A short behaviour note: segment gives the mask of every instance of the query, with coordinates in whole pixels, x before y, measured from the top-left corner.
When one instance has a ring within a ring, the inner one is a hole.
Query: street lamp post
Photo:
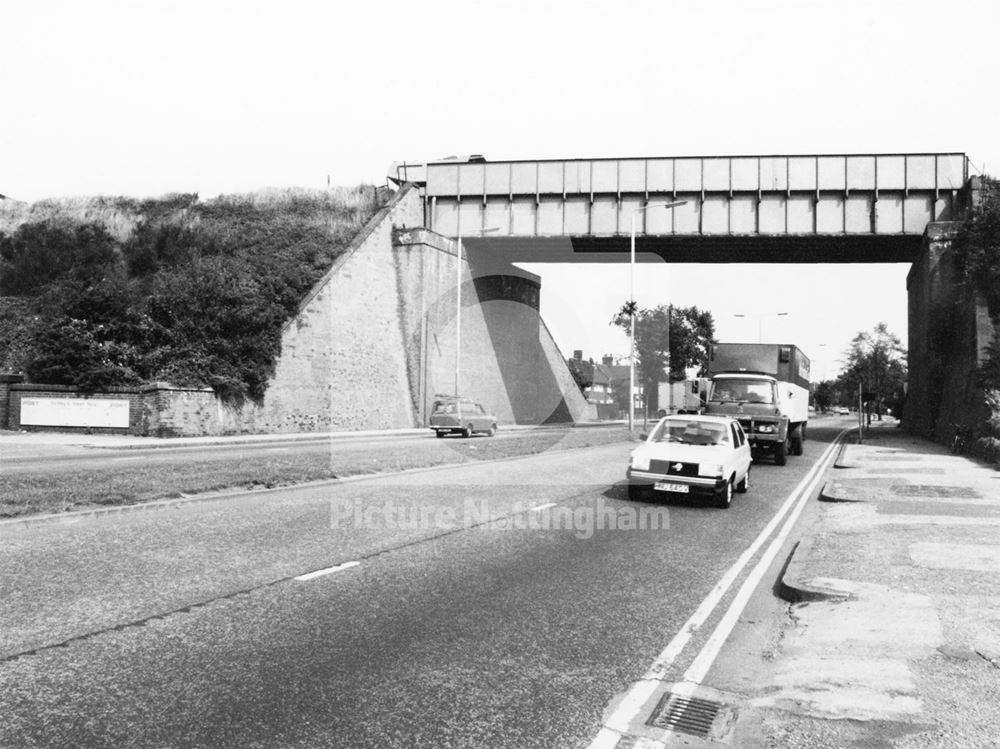
[[[634,279],[636,232],[636,217],[639,213],[655,207],[661,207],[669,209],[686,204],[686,200],[663,203],[648,204],[632,210],[631,217],[629,282],[630,286],[629,304],[630,318],[630,333],[629,382],[628,425],[629,433],[633,432],[635,376],[635,318],[637,309],[634,297]]]
[[[735,314],[734,317],[741,318],[755,318],[758,322],[758,343],[762,343],[762,322],[765,317],[775,317],[788,316],[789,313],[785,312],[779,312],[772,315],[757,315]]]
[[[459,212],[458,218],[456,248],[457,255],[456,270],[456,312],[455,316],[456,334],[455,373],[455,395],[456,401],[460,396],[460,361],[461,341],[462,275],[462,265],[463,249],[461,227],[461,216]],[[481,230],[481,234],[499,231],[498,226]]]

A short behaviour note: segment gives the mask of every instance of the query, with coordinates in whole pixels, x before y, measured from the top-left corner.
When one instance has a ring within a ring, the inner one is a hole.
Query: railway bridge
[[[425,199],[424,225],[441,235],[462,238],[471,253],[488,246],[490,255],[506,261],[561,262],[621,262],[635,232],[637,254],[653,254],[640,259],[690,263],[775,262],[816,263],[915,262],[927,224],[957,219],[969,201],[969,165],[964,153],[730,156],[517,161],[487,161],[480,157],[415,164],[397,163],[389,170],[392,180],[419,184]],[[670,210],[660,206],[680,202]]]
[[[399,162],[390,167],[390,179],[418,186],[423,200],[423,226],[437,235],[461,239],[469,272],[481,289],[493,286],[482,279],[520,277],[528,287],[540,279],[518,269],[515,263],[569,263],[628,262],[634,244],[637,262],[701,263],[908,263],[911,267],[908,278],[910,395],[907,418],[917,431],[940,438],[978,396],[971,377],[993,332],[982,304],[963,298],[951,263],[939,261],[948,253],[957,225],[975,199],[979,178],[970,178],[968,160],[964,152],[920,153],[764,155],[488,161],[480,156],[415,163]],[[949,356],[951,372],[931,372],[931,361],[943,359],[935,349],[935,318],[962,306],[954,335],[962,338],[959,357]]]

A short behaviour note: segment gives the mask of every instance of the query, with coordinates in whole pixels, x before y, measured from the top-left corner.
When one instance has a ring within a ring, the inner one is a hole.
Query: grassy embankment
[[[564,428],[526,432],[495,439],[486,438],[433,440],[403,445],[381,444],[376,448],[340,443],[329,451],[299,449],[278,455],[247,450],[246,456],[237,460],[206,457],[176,464],[155,460],[117,463],[112,467],[0,475],[0,517],[8,518],[111,506],[132,505],[208,492],[249,490],[285,486],[314,481],[529,455],[555,450],[568,450],[629,441],[630,435],[624,428]],[[137,450],[137,456],[149,453]]]
[[[0,296],[0,341],[0,371],[23,371],[35,382],[81,386],[90,389],[163,380],[179,385],[211,386],[220,396],[237,401],[262,398],[279,353],[282,327],[295,314],[301,301],[389,197],[385,191],[363,186],[323,190],[283,189],[200,200],[196,194],[181,194],[141,200],[119,197],[96,197],[28,202],[0,201]]]

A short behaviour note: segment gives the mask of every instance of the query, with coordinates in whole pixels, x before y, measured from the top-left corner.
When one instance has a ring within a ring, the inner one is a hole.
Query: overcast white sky
[[[0,0],[0,94],[0,193],[19,199],[96,194],[155,196],[170,192],[197,192],[203,197],[273,187],[382,182],[389,162],[479,152],[491,159],[746,154],[964,151],[981,172],[1000,170],[1000,99],[994,92],[1000,65],[994,48],[1000,4],[986,1],[676,2],[430,2],[190,1],[136,2]],[[855,333],[883,321],[906,340],[905,266],[644,266],[636,296],[642,307],[672,301],[713,311],[720,340],[757,340],[759,321],[735,319],[736,312],[763,314],[764,339],[799,343],[814,360],[814,375],[836,374],[836,361]],[[627,352],[627,339],[606,323],[627,296],[627,266],[536,267],[543,275],[543,315],[566,355],[581,347],[589,357]]]

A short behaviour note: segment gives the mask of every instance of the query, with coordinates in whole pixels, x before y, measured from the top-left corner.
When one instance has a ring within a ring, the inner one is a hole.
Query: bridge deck
[[[612,238],[630,235],[633,218],[637,235],[649,238],[643,244],[653,250],[649,240],[693,239],[687,246],[722,247],[728,238],[741,238],[744,249],[753,238],[792,239],[798,244],[819,239],[817,246],[840,246],[848,238],[897,237],[899,246],[911,247],[910,238],[921,236],[928,222],[956,219],[962,207],[969,166],[964,153],[905,154],[699,157],[528,161],[445,161],[428,163],[418,178],[425,183],[427,227],[447,236],[473,237],[493,229],[492,237],[553,238]],[[668,210],[657,204],[685,200],[685,204]],[[820,238],[840,237],[832,243]]]

